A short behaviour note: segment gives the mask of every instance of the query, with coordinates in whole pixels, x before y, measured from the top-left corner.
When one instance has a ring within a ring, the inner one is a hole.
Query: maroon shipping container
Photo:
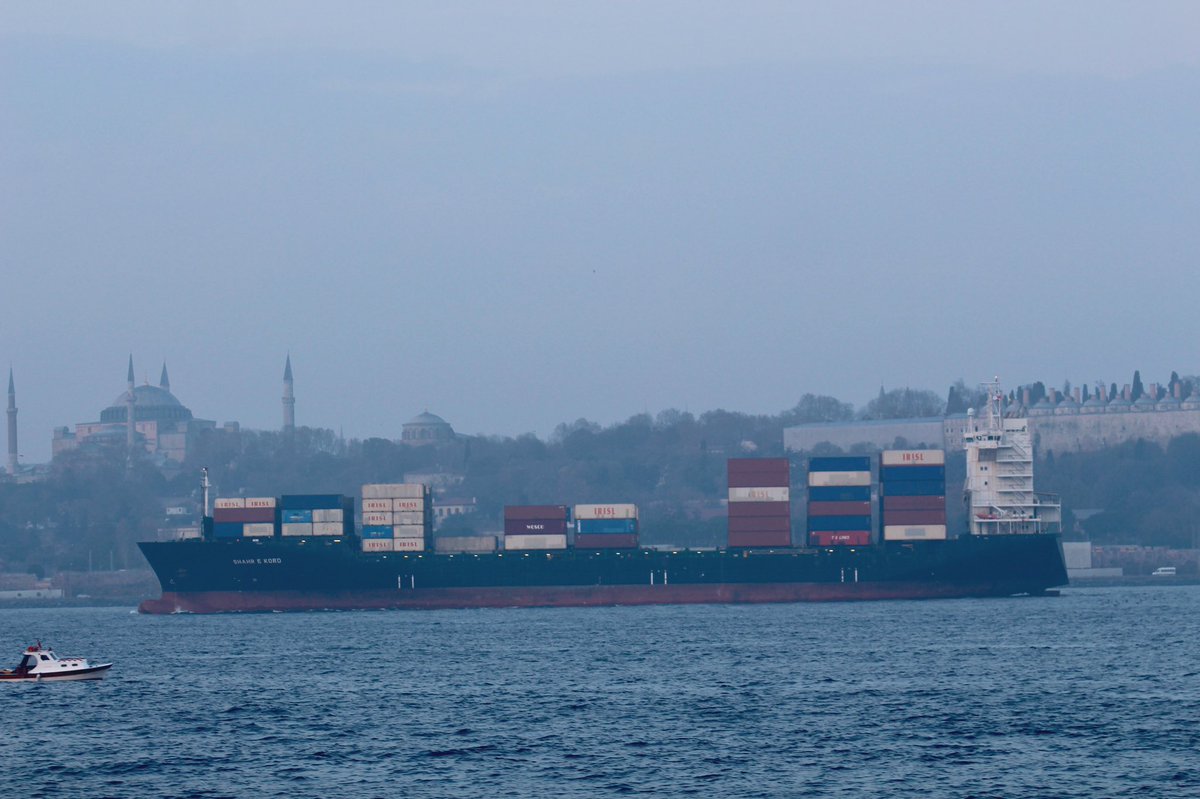
[[[871,534],[866,531],[839,531],[835,532],[810,532],[809,537],[811,546],[866,546],[870,544]]]
[[[845,501],[837,502],[832,501],[828,502],[809,502],[807,506],[807,516],[871,516],[871,503],[867,501],[859,502]]]
[[[575,538],[575,547],[591,549],[602,548],[638,548],[638,536],[634,534],[577,534]]]
[[[897,525],[911,525],[915,526],[932,525],[946,525],[946,514],[944,510],[907,510],[905,511],[885,511],[882,516],[884,526]]]
[[[732,458],[727,460],[727,469],[730,474],[738,473],[739,474],[755,472],[788,472],[790,468],[789,460],[785,458]]]
[[[882,510],[887,511],[932,510],[945,510],[945,496],[884,496],[882,500]]]
[[[504,506],[504,520],[567,520],[569,516],[568,505],[544,505],[542,506]]]
[[[213,510],[213,523],[271,523],[275,521],[275,508],[217,508]]]
[[[790,478],[788,474],[760,473],[749,473],[745,474],[730,474],[728,480],[728,488],[744,488],[767,487],[775,488],[782,487],[790,487]]]
[[[738,532],[791,532],[791,519],[787,517],[731,517],[728,521],[728,528],[731,533]]]
[[[554,535],[567,534],[567,523],[565,519],[505,519],[504,526],[505,535]]]
[[[730,532],[728,539],[728,546],[733,547],[791,547],[790,533],[772,532],[752,532],[736,533]]]
[[[780,517],[791,518],[791,502],[763,502],[736,502],[728,503],[728,514],[729,518],[750,517]]]

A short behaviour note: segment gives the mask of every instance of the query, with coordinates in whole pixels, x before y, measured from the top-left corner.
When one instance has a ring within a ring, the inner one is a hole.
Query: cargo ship
[[[1053,497],[1033,494],[1027,430],[1005,417],[997,385],[985,417],[972,419],[967,435],[969,528],[956,537],[946,534],[944,453],[939,450],[886,451],[875,462],[868,456],[808,460],[808,513],[804,541],[792,541],[789,463],[786,459],[730,459],[729,464],[729,536],[727,546],[710,550],[640,546],[636,505],[515,506],[506,509],[503,537],[434,538],[429,488],[404,484],[363,486],[360,524],[354,525],[354,499],[332,495],[220,500],[209,517],[206,476],[204,529],[198,538],[138,544],[160,581],[162,597],[142,602],[140,611],[154,614],[320,610],[594,606],[709,603],[763,603],[1042,595],[1068,582],[1056,527],[1059,507]]]

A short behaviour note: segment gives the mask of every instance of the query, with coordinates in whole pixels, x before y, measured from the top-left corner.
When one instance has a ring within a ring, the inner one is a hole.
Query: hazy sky
[[[154,2],[0,3],[0,358],[16,369],[23,455],[30,463],[48,458],[51,427],[94,419],[123,389],[127,354],[153,383],[165,357],[175,393],[200,417],[264,428],[279,425],[282,361],[290,350],[296,372],[297,423],[398,438],[401,422],[428,407],[466,433],[544,433],[581,415],[604,423],[669,407],[777,412],[810,390],[862,404],[883,385],[937,388],[998,374],[1006,382],[1127,381],[1136,367],[1147,381],[1200,371],[1196,358],[1200,189],[1200,6],[1193,2],[469,3]]]

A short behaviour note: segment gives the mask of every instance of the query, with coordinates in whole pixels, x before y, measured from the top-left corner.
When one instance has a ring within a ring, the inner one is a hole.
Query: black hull
[[[146,613],[258,611],[331,609],[512,607],[827,601],[997,596],[1039,594],[1068,581],[1056,535],[964,537],[948,541],[880,545],[861,548],[693,551],[652,550],[520,552],[457,555],[359,552],[352,541],[274,539],[143,543],[139,545],[160,580],[163,598],[142,603]]]

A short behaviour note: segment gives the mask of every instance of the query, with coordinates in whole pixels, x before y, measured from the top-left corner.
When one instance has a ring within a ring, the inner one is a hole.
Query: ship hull
[[[1011,536],[856,548],[707,551],[513,552],[482,555],[372,555],[356,551],[349,542],[172,542],[140,545],[163,586],[162,598],[144,601],[139,610],[153,614],[376,609],[431,609],[521,607],[567,607],[723,603],[770,603],[988,597],[1041,593],[1068,582],[1056,536]]]

